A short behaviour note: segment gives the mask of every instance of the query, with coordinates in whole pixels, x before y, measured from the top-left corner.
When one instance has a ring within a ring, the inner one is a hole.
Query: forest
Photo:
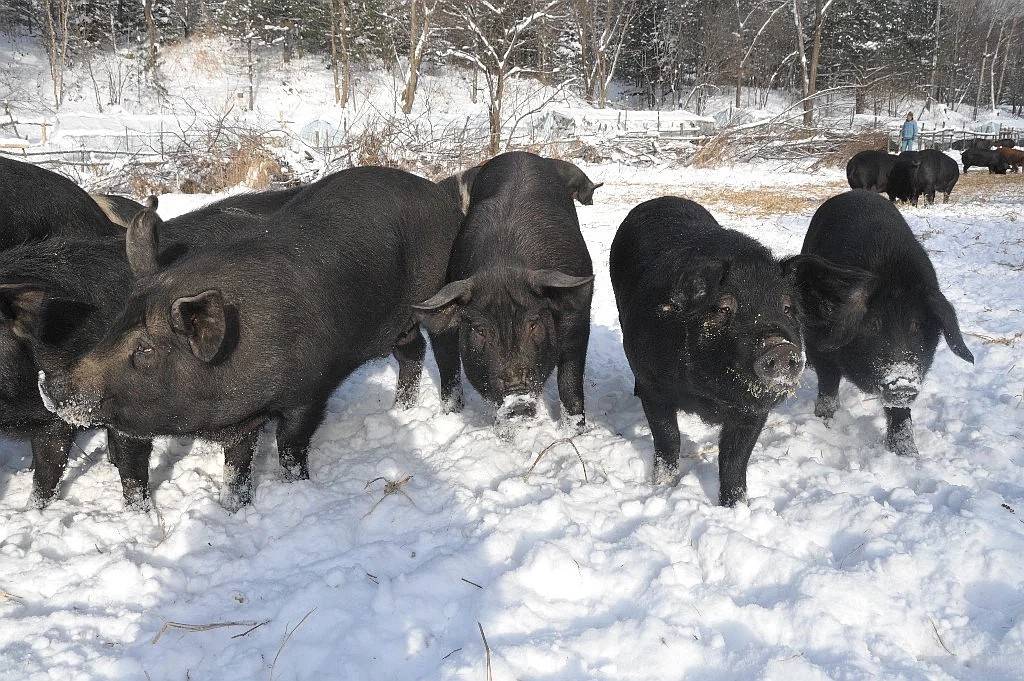
[[[64,69],[89,61],[98,50],[130,56],[148,83],[160,91],[162,49],[194,35],[221,34],[236,42],[245,56],[238,68],[251,79],[271,60],[288,61],[298,55],[318,55],[333,74],[334,101],[345,105],[352,87],[353,71],[361,67],[390,69],[402,83],[402,110],[411,112],[422,72],[452,64],[473,70],[475,88],[487,96],[496,117],[508,79],[528,77],[574,91],[597,108],[612,104],[635,109],[687,109],[702,115],[715,95],[734,94],[734,107],[763,107],[772,91],[786,90],[801,100],[804,124],[812,124],[818,104],[837,92],[859,112],[893,114],[903,100],[943,103],[959,110],[1009,106],[1015,114],[1024,109],[1024,3],[1015,0],[517,0],[1,0],[0,30],[36,39],[45,47],[52,75],[54,107],[61,107]],[[112,75],[97,73],[92,78],[103,80]]]

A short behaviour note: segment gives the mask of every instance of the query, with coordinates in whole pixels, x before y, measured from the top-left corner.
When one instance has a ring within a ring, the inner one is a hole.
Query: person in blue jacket
[[[902,126],[901,133],[901,140],[900,151],[908,151],[912,150],[913,142],[917,135],[918,131],[918,126],[915,120],[912,112],[908,112],[905,121]]]

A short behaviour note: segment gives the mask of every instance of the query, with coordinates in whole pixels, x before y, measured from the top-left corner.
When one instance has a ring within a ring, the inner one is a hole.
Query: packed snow
[[[586,385],[588,431],[571,439],[559,425],[556,391],[550,381],[536,421],[499,433],[492,411],[468,386],[465,412],[442,416],[432,358],[416,408],[393,411],[396,364],[388,359],[365,366],[336,391],[310,454],[311,480],[286,484],[268,433],[257,454],[255,503],[230,515],[217,500],[224,460],[210,444],[179,439],[159,443],[151,468],[152,512],[127,512],[101,434],[82,435],[56,502],[42,512],[30,508],[31,475],[28,443],[3,440],[0,451],[0,680],[99,679],[201,680],[302,679],[688,680],[949,679],[1008,681],[1024,678],[1024,365],[1021,361],[1024,184],[1013,176],[987,200],[965,194],[951,204],[903,210],[931,255],[977,361],[972,368],[941,346],[913,412],[920,458],[900,458],[883,449],[884,420],[880,403],[843,383],[839,412],[828,427],[812,415],[817,381],[808,369],[797,393],[772,414],[751,459],[749,504],[719,508],[715,429],[683,414],[684,474],[676,486],[650,484],[653,447],[626,361],[607,269],[609,247],[617,225],[636,202],[669,192],[703,197],[721,222],[759,238],[779,255],[798,252],[812,210],[770,215],[730,201],[730,191],[801,193],[813,182],[838,184],[841,174],[793,175],[745,169],[638,171],[608,166],[586,168],[593,179],[608,182],[579,214],[597,274]],[[168,195],[159,203],[165,219],[216,197]]]

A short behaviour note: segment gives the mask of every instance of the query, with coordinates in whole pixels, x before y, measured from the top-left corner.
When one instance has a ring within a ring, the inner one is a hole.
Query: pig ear
[[[937,289],[927,297],[928,308],[938,320],[947,344],[952,352],[962,359],[970,363],[974,364],[974,356],[967,347],[963,339],[954,308],[945,296]]]
[[[155,272],[158,268],[157,260],[158,244],[158,227],[163,223],[156,212],[157,200],[155,196],[151,196],[147,199],[145,209],[136,214],[127,229],[126,236],[126,251],[131,271],[137,277],[142,277]]]
[[[692,310],[700,306],[717,292],[728,272],[730,266],[728,262],[720,260],[705,260],[696,262],[693,266],[682,273],[678,278],[670,293],[670,303],[677,308],[684,310]]]
[[[551,269],[543,270],[528,270],[526,274],[527,282],[533,291],[538,295],[554,299],[557,308],[564,306],[570,309],[589,308],[593,290],[592,283],[594,279],[593,275],[579,277],[566,274],[560,271]]]
[[[171,305],[171,320],[173,331],[187,338],[193,354],[203,362],[210,363],[216,358],[225,344],[227,333],[227,322],[224,298],[219,290],[209,290],[194,296],[177,298]]]
[[[459,316],[459,309],[472,299],[472,278],[450,282],[430,298],[418,304],[412,305],[416,317],[425,324],[432,333],[442,333],[451,329],[457,325]]]
[[[83,317],[94,308],[89,304],[61,291],[51,291],[38,284],[26,283],[0,284],[0,316],[10,321],[13,334],[27,340],[39,340],[45,343],[56,343],[79,325]]]
[[[798,255],[783,260],[780,264],[783,275],[792,280],[798,289],[801,306],[806,314],[805,320],[808,326],[815,327],[824,337],[820,344],[824,350],[833,350],[849,343],[854,336],[867,310],[867,304],[877,283],[876,277],[869,272],[858,268],[842,267],[816,255]]]

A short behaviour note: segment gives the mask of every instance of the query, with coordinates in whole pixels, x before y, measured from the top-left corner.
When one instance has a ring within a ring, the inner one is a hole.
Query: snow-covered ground
[[[765,216],[728,201],[732,190],[785,195],[841,180],[841,174],[755,176],[753,171],[643,171],[600,166],[587,172],[608,183],[579,215],[598,272],[587,378],[589,432],[550,448],[530,471],[540,452],[564,436],[547,413],[507,441],[495,434],[491,413],[470,388],[465,413],[440,416],[436,369],[430,359],[418,407],[401,413],[391,410],[396,372],[391,360],[365,366],[336,392],[311,454],[311,481],[283,483],[270,437],[258,452],[256,502],[232,516],[216,500],[223,458],[210,446],[181,439],[161,444],[151,472],[154,511],[143,515],[124,511],[116,471],[105,460],[102,435],[82,437],[57,501],[44,511],[27,510],[31,481],[27,443],[0,443],[0,590],[0,680],[92,679],[541,680],[767,680],[872,679],[1018,681],[1024,677],[1024,317],[1024,178],[1010,177],[987,202],[965,197],[951,205],[904,210],[933,259],[977,360],[972,368],[941,347],[914,412],[920,459],[901,459],[883,450],[881,406],[844,383],[839,414],[829,429],[812,415],[816,380],[809,370],[797,394],[773,413],[751,460],[749,505],[717,507],[716,430],[684,415],[679,418],[694,453],[677,488],[653,487],[646,481],[653,447],[626,362],[606,267],[614,230],[635,202],[671,191],[718,199],[709,205],[723,223],[757,237],[781,254],[798,252],[810,213]],[[166,218],[210,197],[165,196],[160,203]],[[201,632],[165,627],[167,623],[238,623]],[[384,483],[409,478],[399,493],[383,496]],[[558,410],[553,385],[547,386],[548,413]]]

